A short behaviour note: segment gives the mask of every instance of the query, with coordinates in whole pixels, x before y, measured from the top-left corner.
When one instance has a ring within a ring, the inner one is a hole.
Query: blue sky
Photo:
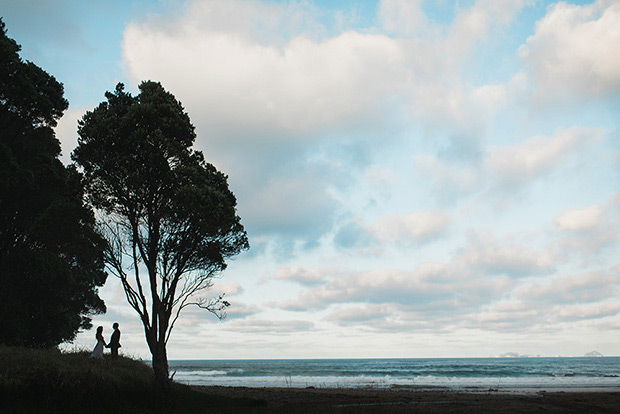
[[[2,10],[9,35],[23,45],[22,57],[33,61],[62,81],[71,106],[57,128],[65,162],[76,143],[76,121],[121,80],[132,92],[145,78],[159,81],[183,103],[198,131],[197,148],[228,176],[253,248],[233,261],[214,287],[214,293],[226,292],[232,307],[224,323],[193,309],[178,322],[169,344],[169,358],[437,357],[498,355],[507,352],[549,355],[580,355],[593,350],[617,356],[620,316],[620,3],[613,1],[580,2],[508,1],[262,1],[222,0],[107,2],[4,0]],[[123,334],[123,352],[146,357],[148,353],[137,318],[126,304],[117,279],[111,278],[101,292],[110,311],[93,322],[107,327],[119,320]],[[93,331],[81,333],[75,345],[91,347]]]

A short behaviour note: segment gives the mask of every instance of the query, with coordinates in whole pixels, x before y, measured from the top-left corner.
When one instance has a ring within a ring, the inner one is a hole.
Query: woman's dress
[[[96,358],[103,359],[103,354],[105,343],[105,342],[102,338],[98,338],[97,344],[96,345],[93,351],[90,356]]]

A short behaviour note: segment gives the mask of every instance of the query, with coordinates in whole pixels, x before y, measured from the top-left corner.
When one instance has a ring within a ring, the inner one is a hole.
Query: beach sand
[[[620,413],[620,389],[592,390],[556,390],[549,392],[542,390],[489,390],[482,392],[465,392],[445,390],[430,390],[400,389],[396,390],[364,389],[292,388],[258,388],[207,386],[191,386],[195,390],[209,394],[234,398],[248,398],[265,401],[264,407],[244,408],[234,408],[219,407],[208,412],[299,413],[430,413],[593,413]]]

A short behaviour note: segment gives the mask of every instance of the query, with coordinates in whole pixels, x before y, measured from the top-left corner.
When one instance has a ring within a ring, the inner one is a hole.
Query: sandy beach
[[[234,398],[249,398],[265,401],[264,407],[258,407],[247,410],[221,408],[219,412],[241,412],[316,413],[345,412],[380,413],[545,413],[620,413],[620,388],[596,389],[577,389],[548,391],[531,389],[473,392],[443,390],[425,391],[410,389],[389,390],[375,389],[298,388],[264,388],[201,386],[192,386],[195,390],[209,394]]]

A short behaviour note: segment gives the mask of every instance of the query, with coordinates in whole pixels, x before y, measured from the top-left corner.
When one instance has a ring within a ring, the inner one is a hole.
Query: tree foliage
[[[4,22],[0,22],[0,343],[31,346],[52,346],[74,338],[80,328],[91,328],[90,314],[105,312],[105,306],[97,293],[97,287],[103,285],[106,279],[103,259],[104,241],[95,230],[93,211],[84,204],[82,178],[75,168],[66,168],[59,160],[60,146],[53,129],[69,104],[63,97],[63,87],[55,78],[33,63],[24,61],[19,57],[20,46],[12,39],[7,37]]]
[[[92,111],[85,114],[78,127],[79,141],[72,158],[82,168],[86,178],[88,199],[101,215],[101,227],[109,246],[105,256],[108,269],[120,279],[128,302],[139,315],[153,360],[154,373],[163,385],[169,380],[166,346],[176,320],[186,306],[196,305],[221,316],[228,303],[221,298],[210,299],[199,294],[212,286],[212,279],[226,268],[226,259],[249,247],[246,233],[236,213],[236,199],[228,187],[227,177],[205,161],[202,153],[191,148],[195,139],[194,128],[180,103],[158,83],[148,81],[139,86],[140,92],[136,97],[125,91],[123,84],[118,84],[114,92],[107,92],[105,101]]]

